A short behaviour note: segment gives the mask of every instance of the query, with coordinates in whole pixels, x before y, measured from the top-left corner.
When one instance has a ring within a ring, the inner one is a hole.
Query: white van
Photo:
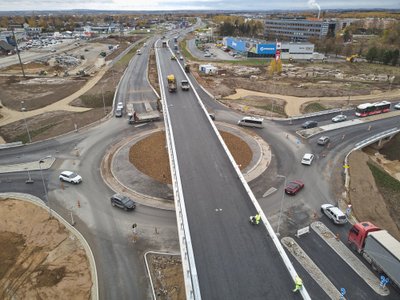
[[[259,128],[263,128],[263,120],[265,119],[261,118],[249,117],[245,117],[238,121],[238,125],[241,126],[255,127]]]

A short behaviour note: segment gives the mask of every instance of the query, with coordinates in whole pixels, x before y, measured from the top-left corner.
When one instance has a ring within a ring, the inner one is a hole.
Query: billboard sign
[[[275,55],[276,51],[276,45],[274,44],[258,44],[256,50],[257,52],[255,53],[260,54],[271,54]]]
[[[237,51],[241,52],[245,52],[247,51],[246,47],[246,43],[244,41],[236,40],[232,38],[228,38],[227,41],[227,46]]]

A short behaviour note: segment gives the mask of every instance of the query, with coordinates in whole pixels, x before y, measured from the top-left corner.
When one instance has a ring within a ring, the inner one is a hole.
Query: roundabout
[[[119,193],[125,194],[130,197],[135,199],[140,204],[163,209],[174,210],[173,193],[171,182],[167,150],[165,147],[165,138],[164,129],[161,127],[156,129],[145,131],[132,137],[125,138],[111,147],[104,156],[101,165],[101,173],[104,180],[110,188]],[[248,182],[256,178],[266,170],[271,160],[271,154],[269,145],[251,131],[227,124],[217,122],[216,125],[234,158],[245,177]]]

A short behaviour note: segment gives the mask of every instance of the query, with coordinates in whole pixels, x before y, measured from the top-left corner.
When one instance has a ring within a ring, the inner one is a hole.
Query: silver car
[[[348,220],[346,216],[339,208],[334,206],[330,204],[325,204],[321,205],[321,212],[322,212],[336,224],[344,224],[348,222]]]
[[[82,177],[76,173],[75,172],[67,171],[63,171],[60,175],[59,177],[60,181],[64,181],[69,182],[75,184],[81,183],[82,181]]]
[[[347,116],[342,114],[338,115],[332,118],[332,122],[341,122],[347,120]]]

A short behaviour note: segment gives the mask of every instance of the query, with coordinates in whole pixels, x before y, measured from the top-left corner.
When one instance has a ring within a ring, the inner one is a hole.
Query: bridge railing
[[[206,108],[203,103],[195,88],[192,88],[193,91],[196,96],[198,103],[202,109],[204,113],[208,116],[209,121],[212,127],[222,146],[233,166],[250,199],[261,217],[261,219],[280,256],[282,260],[293,280],[293,282],[298,274],[285,251],[278,237],[274,231],[272,227],[254,195],[234,159],[224,141],[213,121],[211,119]],[[304,285],[300,292],[303,298],[307,300],[311,299]],[[184,70],[182,64],[178,62],[181,69],[186,78],[192,87],[194,86],[191,80],[187,74]],[[173,54],[172,50],[169,51]]]
[[[180,177],[179,168],[176,152],[172,127],[166,99],[164,85],[159,60],[157,46],[158,40],[155,44],[155,51],[157,64],[158,76],[160,87],[161,99],[163,106],[164,121],[165,125],[166,137],[170,163],[176,214],[178,227],[178,231],[182,261],[186,294],[186,299],[191,299],[200,300],[201,298],[197,272],[195,262],[187,216]]]

